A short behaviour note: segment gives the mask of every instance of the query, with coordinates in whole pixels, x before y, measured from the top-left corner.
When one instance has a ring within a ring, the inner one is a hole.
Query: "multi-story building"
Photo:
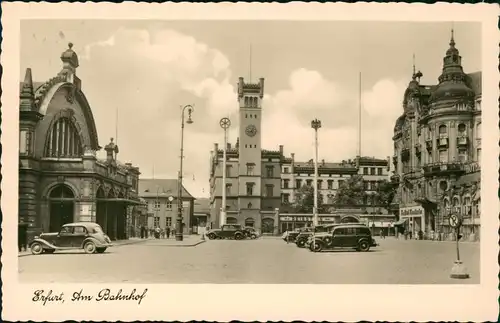
[[[405,228],[414,234],[421,230],[429,236],[434,232],[444,233],[445,237],[453,238],[452,230],[449,226],[447,218],[453,213],[463,215],[464,220],[463,235],[474,241],[477,237],[480,220],[480,194],[481,128],[481,72],[466,74],[463,70],[461,63],[462,59],[456,47],[452,31],[451,40],[443,60],[443,68],[437,85],[420,85],[420,79],[423,75],[420,71],[414,74],[404,94],[403,113],[397,120],[394,130],[394,155],[393,160],[395,168],[393,179],[398,182],[398,195],[400,222]]]
[[[233,149],[229,143],[226,149],[226,186],[222,188],[223,152],[216,143],[211,154],[210,181],[210,191],[211,221],[213,227],[219,227],[222,202],[222,190],[226,190],[226,210],[227,214],[226,223],[237,223],[247,226],[251,226],[265,233],[273,233],[277,231],[277,218],[275,210],[279,208],[281,204],[280,187],[281,183],[280,166],[283,155],[283,146],[277,151],[264,150],[261,146],[262,138],[262,100],[264,93],[264,78],[259,79],[259,83],[245,83],[241,76],[238,85],[239,119],[239,136]]]
[[[142,205],[137,194],[137,184],[140,173],[138,168],[129,163],[123,164],[117,160],[118,147],[111,137],[110,143],[104,147],[107,159],[101,160],[95,154],[102,148],[99,144],[92,108],[82,89],[82,83],[76,74],[80,62],[71,42],[69,48],[61,54],[62,69],[52,78],[43,82],[35,82],[32,77],[32,70],[28,68],[20,85],[19,146],[19,236],[29,240],[43,232],[59,231],[62,225],[73,222],[86,221],[99,223],[111,239],[128,239],[133,220]]]
[[[139,184],[139,195],[147,204],[147,212],[148,214],[147,227],[151,229],[156,227],[163,228],[169,227],[176,228],[176,224],[178,213],[178,179],[140,179]],[[182,201],[183,229],[183,233],[187,234],[190,233],[191,224],[194,213],[194,197],[182,186],[182,193],[181,197]]]

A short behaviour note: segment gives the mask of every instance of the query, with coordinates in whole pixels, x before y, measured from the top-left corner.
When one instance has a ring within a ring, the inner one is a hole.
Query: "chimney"
[[[227,143],[227,150],[230,150],[231,148],[231,143]]]
[[[283,156],[284,150],[284,146],[283,145],[279,145],[279,147],[280,155]]]
[[[323,158],[322,161],[321,160],[323,167],[325,164],[325,160]]]

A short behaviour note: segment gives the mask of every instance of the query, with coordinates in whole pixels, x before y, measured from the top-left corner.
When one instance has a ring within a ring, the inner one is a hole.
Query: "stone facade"
[[[97,160],[96,151],[100,150],[96,128],[91,108],[81,89],[81,81],[76,75],[76,70],[79,65],[77,55],[70,44],[68,49],[60,55],[64,66],[57,76],[43,83],[33,82],[31,68],[26,70],[24,81],[20,85],[20,115],[19,128],[20,133],[19,156],[19,225],[27,229],[28,241],[41,232],[58,231],[63,224],[73,222],[90,221],[99,223],[112,239],[126,239],[129,234],[129,225],[140,203],[137,194],[137,188],[139,169],[131,164],[121,164],[115,159],[119,148],[111,141],[105,148],[107,152],[107,160]]]
[[[428,236],[441,232],[441,237],[454,237],[448,223],[449,214],[455,213],[464,216],[464,225],[462,233],[471,240],[476,240],[480,221],[480,193],[481,131],[481,72],[466,74],[463,70],[459,53],[452,34],[450,45],[443,60],[443,69],[437,85],[420,85],[421,72],[415,72],[404,95],[403,107],[405,112],[397,119],[394,131],[394,155],[393,160],[395,171],[391,179],[398,184],[398,200],[401,224],[409,231],[414,234],[421,230]]]

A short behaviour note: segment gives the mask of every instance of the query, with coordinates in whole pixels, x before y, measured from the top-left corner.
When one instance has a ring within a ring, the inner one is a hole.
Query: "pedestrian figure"
[[[169,239],[170,237],[170,227],[167,227],[166,230],[166,238]]]

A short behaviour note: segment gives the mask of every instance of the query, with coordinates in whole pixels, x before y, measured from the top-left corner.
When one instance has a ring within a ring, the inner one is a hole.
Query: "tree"
[[[378,204],[383,206],[388,210],[389,210],[392,203],[396,194],[396,186],[392,183],[386,180],[381,181],[383,182],[379,182],[379,186],[378,184],[375,194],[375,197]]]
[[[313,213],[314,201],[314,187],[312,186],[304,185],[298,189],[298,190],[295,194],[295,201],[293,205],[294,212],[299,213]],[[322,195],[318,193],[318,213],[323,213],[323,202]]]
[[[363,204],[366,193],[364,185],[363,178],[361,175],[354,175],[344,182],[344,184],[340,186],[334,198],[333,203],[336,206],[355,206]]]

